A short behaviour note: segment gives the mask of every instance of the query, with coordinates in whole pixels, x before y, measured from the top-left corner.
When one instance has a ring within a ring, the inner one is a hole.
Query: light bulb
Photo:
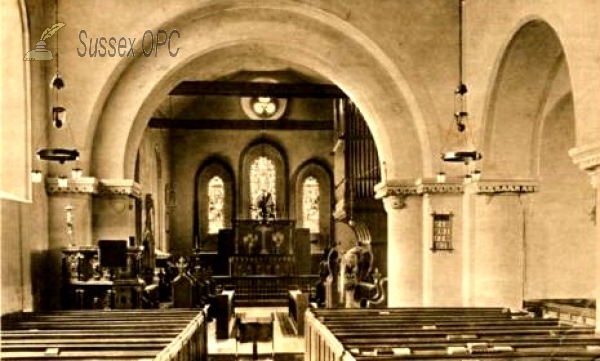
[[[73,168],[71,172],[71,175],[73,179],[80,179],[82,176],[82,169],[78,167],[74,168]]]
[[[42,181],[42,173],[41,171],[36,169],[37,170],[32,170],[31,175],[31,182],[34,183],[41,183]]]
[[[444,183],[446,180],[446,175],[445,173],[440,171],[440,172],[437,173],[436,178],[437,183]]]
[[[62,175],[60,176],[59,176],[57,180],[59,189],[60,188],[66,188],[68,185],[68,181],[66,176]]]

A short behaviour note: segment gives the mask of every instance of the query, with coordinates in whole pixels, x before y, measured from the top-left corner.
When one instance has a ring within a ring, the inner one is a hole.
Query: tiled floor
[[[285,335],[280,327],[279,320],[275,316],[274,327],[274,335],[273,342],[257,342],[258,352],[261,359],[270,359],[274,350],[276,360],[301,360],[304,354],[304,338],[294,335]],[[225,340],[216,340],[216,321],[208,323],[208,349],[211,360],[227,360],[232,359],[237,354],[241,358],[248,359],[252,354],[252,343],[237,343],[235,338],[229,338]],[[287,313],[287,307],[239,307],[235,310],[238,314],[243,313],[247,317],[269,317],[272,313],[283,312]]]

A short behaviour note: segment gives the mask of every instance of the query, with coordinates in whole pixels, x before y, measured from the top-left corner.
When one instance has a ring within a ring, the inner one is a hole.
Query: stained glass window
[[[220,229],[224,228],[224,212],[225,192],[223,179],[215,175],[208,183],[208,234],[217,234]]]
[[[304,180],[302,194],[303,210],[303,227],[310,229],[310,233],[319,233],[319,185],[317,179],[314,177],[310,176]]]
[[[261,219],[259,203],[265,196],[265,194],[269,194],[269,200],[273,206],[271,217],[276,217],[275,211],[276,197],[276,173],[275,166],[272,160],[264,156],[258,156],[250,166],[250,201],[252,205],[251,210],[251,219]]]

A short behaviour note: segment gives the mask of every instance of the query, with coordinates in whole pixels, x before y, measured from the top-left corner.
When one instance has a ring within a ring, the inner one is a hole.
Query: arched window
[[[195,177],[193,229],[192,231],[194,244],[202,247],[203,250],[209,252],[217,251],[218,245],[218,235],[221,230],[231,228],[234,215],[234,206],[235,188],[233,172],[229,164],[218,157],[210,157],[203,162],[199,168]]]
[[[207,193],[208,197],[208,234],[217,234],[219,230],[225,227],[224,222],[225,218],[224,214],[225,192],[224,182],[221,177],[215,176],[208,181],[208,189]]]
[[[310,233],[319,233],[319,214],[320,216],[319,207],[319,199],[320,195],[319,188],[319,184],[316,178],[311,175],[304,180],[302,188],[302,211],[303,227],[310,229]]]
[[[249,176],[250,182],[250,191],[251,217],[253,219],[259,219],[260,217],[258,203],[265,194],[270,194],[270,200],[274,206],[276,203],[276,169],[272,160],[264,156],[259,156],[251,163]],[[275,211],[276,207],[273,207],[273,212],[272,216],[276,217]]]

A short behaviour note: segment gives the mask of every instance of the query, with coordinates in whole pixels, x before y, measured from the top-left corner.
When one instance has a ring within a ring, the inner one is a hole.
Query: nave
[[[298,360],[315,361],[338,360],[358,361],[411,360],[476,360],[483,359],[592,361],[600,357],[600,337],[594,334],[594,325],[580,323],[581,319],[573,318],[566,320],[555,317],[556,305],[543,305],[544,313],[541,318],[532,312],[496,307],[479,307],[344,309],[310,308],[304,315],[306,327],[304,336],[298,335],[296,326],[287,318],[290,310],[283,307],[241,307],[236,309],[235,318],[228,326],[228,338],[218,337],[216,321],[205,317],[205,311],[179,309],[106,311],[59,311],[51,313],[25,313],[2,318],[1,358],[5,360],[156,360],[218,361],[231,360]],[[562,311],[573,311],[579,307],[567,306]]]

